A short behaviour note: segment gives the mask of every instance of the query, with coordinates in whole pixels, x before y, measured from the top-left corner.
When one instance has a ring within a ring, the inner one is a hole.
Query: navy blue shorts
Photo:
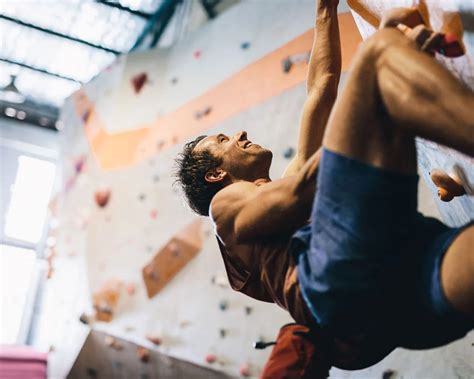
[[[318,189],[313,206],[311,223],[297,231],[292,238],[290,249],[297,262],[299,283],[306,302],[319,325],[331,335],[341,338],[360,335],[382,336],[385,340],[390,339],[395,345],[410,348],[428,348],[442,345],[464,336],[474,325],[455,310],[447,301],[440,285],[440,264],[446,250],[463,228],[450,228],[435,219],[423,216],[417,212],[418,175],[405,175],[382,170],[324,149],[318,173]]]

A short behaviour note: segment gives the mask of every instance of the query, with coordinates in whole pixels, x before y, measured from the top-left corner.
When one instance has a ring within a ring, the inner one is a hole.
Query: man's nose
[[[241,132],[237,133],[236,137],[239,141],[242,140],[246,140],[247,138],[247,132],[245,131],[239,131]]]

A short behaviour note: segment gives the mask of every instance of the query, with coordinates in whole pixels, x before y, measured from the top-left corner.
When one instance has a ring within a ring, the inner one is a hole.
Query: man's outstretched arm
[[[341,53],[337,10],[338,0],[318,0],[314,40],[310,58],[307,80],[307,99],[304,105],[299,135],[297,153],[285,172],[285,176],[295,175],[310,157],[320,148],[326,125],[334,103],[336,99],[341,70]]]

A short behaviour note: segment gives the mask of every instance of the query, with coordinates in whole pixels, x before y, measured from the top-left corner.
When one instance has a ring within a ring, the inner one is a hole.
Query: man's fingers
[[[427,39],[434,33],[423,25],[419,25],[414,28],[406,32],[407,37],[411,39],[421,48],[424,44]]]
[[[439,47],[444,37],[444,34],[438,33],[433,32],[425,41],[421,47],[422,51],[430,52]]]

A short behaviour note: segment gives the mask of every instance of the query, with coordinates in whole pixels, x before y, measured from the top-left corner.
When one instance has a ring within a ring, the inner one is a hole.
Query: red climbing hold
[[[137,94],[140,93],[140,92],[144,85],[148,80],[148,78],[147,73],[143,72],[139,74],[138,74],[133,77],[132,76],[131,82],[136,95]]]
[[[111,191],[107,189],[102,189],[104,190],[100,190],[96,191],[95,196],[95,200],[98,206],[103,208],[104,207],[108,204],[110,198],[111,192]]]

